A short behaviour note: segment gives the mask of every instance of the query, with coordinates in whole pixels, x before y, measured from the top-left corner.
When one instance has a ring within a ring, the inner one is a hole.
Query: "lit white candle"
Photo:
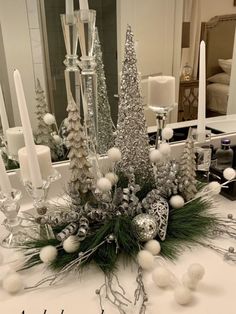
[[[8,175],[6,171],[5,167],[1,154],[0,155],[0,183],[1,191],[6,194],[10,195],[12,191],[12,189]]]
[[[199,85],[198,106],[198,124],[197,128],[198,140],[200,142],[204,142],[205,140],[205,125],[206,105],[206,50],[205,43],[203,40],[200,45],[200,50],[199,79]]]
[[[79,0],[80,8],[80,10],[89,10],[88,1],[89,0]]]
[[[19,110],[22,124],[25,142],[28,158],[29,169],[31,182],[34,187],[41,187],[43,183],[36,151],[36,145],[34,144],[34,140],[31,126],[28,112],[25,97],[21,78],[20,74],[18,70],[14,70],[14,79],[17,97]]]
[[[43,180],[47,180],[49,176],[51,176],[54,172],[54,170],[52,166],[50,150],[48,146],[40,145],[36,145],[36,151],[37,157],[39,164],[40,169]],[[22,147],[18,152],[18,155],[21,172],[21,174],[23,181],[29,181],[31,177],[31,175],[28,160],[29,159],[28,152],[26,147]]]
[[[149,77],[148,80],[148,105],[152,107],[169,107],[174,105],[175,103],[175,78],[171,76],[157,76],[153,77]]]
[[[0,85],[0,115],[2,127],[3,132],[5,139],[6,137],[6,131],[9,127],[9,126],[6,110],[4,100],[3,94],[1,86],[1,83]]]
[[[9,155],[14,157],[18,156],[18,150],[23,147],[25,146],[24,136],[23,132],[23,128],[20,126],[21,127],[16,127],[10,128],[6,130],[6,134],[8,153]]]
[[[66,21],[68,24],[72,24],[74,20],[74,0],[66,0]]]

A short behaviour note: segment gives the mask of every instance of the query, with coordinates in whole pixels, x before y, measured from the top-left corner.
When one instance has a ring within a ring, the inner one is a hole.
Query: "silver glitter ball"
[[[233,215],[232,214],[228,214],[227,218],[228,216],[228,219],[233,219]]]
[[[232,246],[228,248],[229,253],[234,253],[234,246],[233,248]]]
[[[156,220],[153,216],[146,214],[139,214],[133,219],[132,223],[132,227],[135,235],[138,240],[142,242],[145,242],[152,239],[157,235],[158,231],[158,226]]]

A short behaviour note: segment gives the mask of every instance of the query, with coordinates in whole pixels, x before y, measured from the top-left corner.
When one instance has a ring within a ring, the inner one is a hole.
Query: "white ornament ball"
[[[174,294],[176,302],[181,305],[186,305],[190,303],[192,299],[192,295],[190,290],[187,288],[183,286],[177,286],[174,291]]]
[[[56,247],[50,245],[43,247],[41,250],[39,255],[42,262],[46,264],[48,264],[52,262],[56,259],[58,253]]]
[[[109,148],[107,155],[108,153],[108,157],[111,161],[116,162],[120,161],[121,159],[121,153],[119,149],[115,147],[114,147],[110,149]]]
[[[149,155],[150,161],[154,163],[157,163],[161,161],[163,157],[161,153],[158,149],[155,149],[151,151]]]
[[[189,277],[188,273],[185,273],[182,278],[182,282],[184,286],[190,289],[194,289],[192,290],[196,289],[198,282],[199,281],[193,280],[193,279]]]
[[[59,135],[55,134],[54,136],[53,134],[53,138],[56,143],[56,144],[60,145],[62,143],[62,139]]]
[[[172,207],[172,208],[177,209],[181,208],[183,207],[185,202],[182,196],[178,195],[175,195],[171,197],[169,201],[169,202]]]
[[[165,268],[160,266],[156,268],[155,269],[152,274],[152,277],[153,281],[158,287],[163,288],[164,288],[170,285],[172,280],[171,277],[171,273]]]
[[[54,123],[56,122],[55,119],[54,115],[53,115],[49,113],[48,113],[44,115],[43,119],[45,123],[45,124],[50,125],[56,124]]]
[[[162,131],[162,138],[166,140],[169,140],[173,137],[174,133],[173,129],[168,127],[165,127]]]
[[[111,172],[109,172],[105,175],[105,179],[106,178],[110,181],[112,185],[115,185],[118,181],[118,177],[115,173]]]
[[[63,243],[63,249],[68,253],[72,253],[76,252],[79,248],[80,244],[79,240],[77,236],[72,235],[68,237]]]
[[[227,168],[223,171],[223,175],[225,179],[229,181],[229,180],[233,180],[236,176],[236,171],[232,168]]]
[[[221,187],[220,183],[216,182],[218,181],[213,181],[211,182],[207,185],[207,186],[210,192],[215,195],[219,194],[221,191]]]
[[[146,250],[141,250],[137,255],[137,259],[139,266],[145,270],[149,270],[153,268],[154,264],[154,257],[151,253]]]
[[[111,190],[112,186],[111,181],[108,179],[104,177],[99,179],[98,178],[97,184],[97,188],[102,192],[107,192]]]
[[[23,282],[22,278],[19,274],[15,273],[14,273],[7,275],[4,279],[2,283],[3,289],[9,293],[11,294],[15,294],[22,290],[24,285]]]
[[[171,148],[169,144],[167,143],[161,143],[159,148],[159,152],[160,150],[161,154],[166,155],[170,155],[171,151]]]
[[[190,265],[187,272],[190,279],[192,279],[194,281],[200,281],[203,277],[205,273],[205,269],[204,268],[201,264],[197,263],[195,263]]]
[[[144,247],[145,249],[146,250],[152,254],[153,256],[154,254],[154,256],[159,254],[161,250],[161,246],[159,242],[159,241],[152,239],[154,240],[150,240],[147,242],[146,243]]]

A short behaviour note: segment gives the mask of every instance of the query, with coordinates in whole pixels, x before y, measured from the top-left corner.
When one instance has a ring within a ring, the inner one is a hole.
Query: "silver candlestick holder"
[[[162,131],[165,127],[169,112],[171,112],[173,109],[175,105],[174,103],[172,106],[167,107],[153,106],[149,106],[150,109],[154,112],[156,116],[157,128],[156,139],[155,144],[155,148],[157,149],[162,140]]]
[[[21,191],[17,190],[12,190],[11,194],[7,194],[2,192],[0,192],[0,210],[2,211],[6,218],[3,223],[3,224],[9,232],[8,236],[1,241],[1,245],[6,248],[10,248],[17,247],[22,240],[23,233],[20,232],[22,227],[21,224],[21,219],[18,215],[20,208],[19,200],[21,199]]]

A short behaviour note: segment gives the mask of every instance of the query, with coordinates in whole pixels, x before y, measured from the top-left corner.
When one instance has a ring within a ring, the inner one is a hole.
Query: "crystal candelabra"
[[[21,233],[21,219],[18,215],[20,208],[19,200],[21,199],[21,192],[18,190],[13,190],[10,195],[2,192],[0,192],[0,210],[2,211],[6,218],[3,223],[8,231],[10,232],[8,236],[2,240],[1,245],[4,247],[8,248],[17,247],[20,242],[22,241],[23,233]]]
[[[159,144],[162,140],[162,130],[164,129],[169,112],[172,111],[175,105],[171,105],[173,106],[165,107],[161,107],[149,106],[150,109],[156,114],[157,128],[156,138],[155,147],[157,149]]]
[[[30,181],[24,181],[23,183],[27,192],[32,199],[33,201],[33,205],[39,217],[41,217],[46,214],[47,210],[47,198],[49,190],[51,183],[55,182],[61,178],[61,174],[58,171],[54,170],[54,173],[51,175],[45,180],[43,180],[43,183],[41,187],[34,187]],[[47,238],[51,238],[54,237],[51,229],[49,225],[43,225],[45,226],[40,226],[40,230],[39,231],[40,235]]]

